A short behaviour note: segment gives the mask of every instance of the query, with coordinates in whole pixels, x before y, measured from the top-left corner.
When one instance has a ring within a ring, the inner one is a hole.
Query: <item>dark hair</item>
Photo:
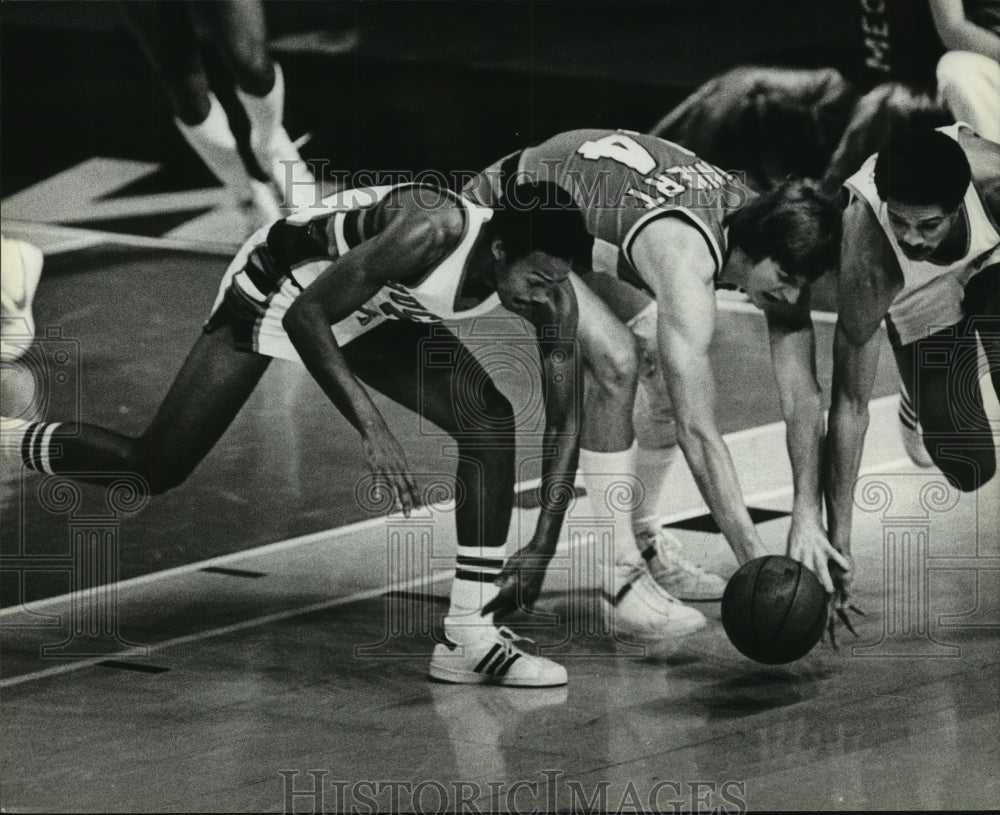
[[[730,245],[741,247],[755,263],[769,257],[774,259],[786,274],[812,282],[838,264],[841,233],[841,210],[832,199],[823,194],[818,183],[810,180],[787,180],[771,191],[764,193],[727,217]]]
[[[883,201],[889,198],[908,204],[919,205],[939,205],[946,210],[954,210],[961,204],[971,179],[971,169],[963,150],[955,140],[936,130],[912,130],[890,137],[881,149],[875,162],[874,179],[877,191]]]
[[[593,238],[587,233],[582,213],[570,194],[556,184],[546,183],[511,183],[507,185],[499,202],[493,205],[494,213],[490,223],[492,234],[503,241],[508,261],[516,260],[536,250],[570,261],[577,267],[590,269]]]

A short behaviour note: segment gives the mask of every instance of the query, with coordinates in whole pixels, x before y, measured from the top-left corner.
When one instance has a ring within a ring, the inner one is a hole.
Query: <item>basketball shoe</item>
[[[615,581],[613,593],[606,590],[602,593],[602,608],[605,624],[616,634],[646,642],[654,642],[670,637],[680,637],[692,633],[705,625],[707,620],[700,611],[686,606],[665,590],[654,580],[645,563],[620,563],[615,566]]]
[[[648,565],[649,572],[656,583],[670,594],[683,601],[720,601],[726,584],[724,579],[690,562],[684,555],[682,545],[678,538],[663,528],[643,530],[636,533],[636,540]]]
[[[917,418],[915,410],[909,397],[905,391],[901,389],[898,416],[901,436],[907,453],[913,463],[922,468],[929,468],[935,466],[933,461],[924,443],[922,429]]]
[[[442,681],[461,684],[491,684],[516,687],[546,687],[566,685],[567,673],[564,667],[546,658],[529,654],[516,644],[531,641],[516,634],[504,626],[479,625],[465,628],[446,617],[444,626],[446,642],[435,645],[428,674],[433,678]]]

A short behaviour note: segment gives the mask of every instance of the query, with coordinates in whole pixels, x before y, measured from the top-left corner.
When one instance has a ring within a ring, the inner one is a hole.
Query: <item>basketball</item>
[[[820,639],[827,620],[828,605],[826,592],[814,574],[797,561],[786,556],[773,555],[752,560],[737,570],[728,582],[721,603],[721,619],[728,638],[738,651],[755,661],[767,664],[781,664],[791,662],[805,656]]]

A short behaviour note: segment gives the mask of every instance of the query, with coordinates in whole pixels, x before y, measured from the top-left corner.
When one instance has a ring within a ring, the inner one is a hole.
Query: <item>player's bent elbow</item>
[[[318,304],[312,303],[305,297],[301,296],[295,300],[282,317],[282,326],[288,336],[293,339],[296,335],[301,333],[306,326],[317,320],[322,320],[321,310]]]

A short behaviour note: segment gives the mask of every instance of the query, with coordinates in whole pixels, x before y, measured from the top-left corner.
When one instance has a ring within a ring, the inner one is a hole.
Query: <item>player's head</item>
[[[727,221],[731,251],[727,263],[727,277],[736,281],[746,290],[752,302],[760,307],[769,302],[796,303],[804,288],[838,263],[841,232],[841,213],[835,202],[822,193],[818,183],[805,180],[787,180],[773,190],[756,198],[732,214]]]
[[[506,190],[501,204],[493,207],[494,213],[488,227],[495,266],[497,291],[504,305],[516,311],[529,308],[532,300],[544,297],[550,287],[565,282],[572,268],[589,268],[593,240],[586,231],[582,213],[568,193],[552,183],[513,184]]]
[[[904,132],[889,139],[879,152],[874,169],[874,180],[878,194],[886,205],[888,222],[897,242],[905,255],[912,260],[923,260],[930,256],[948,234],[960,215],[962,201],[971,179],[971,170],[964,152],[955,140],[938,131],[922,129]]]

